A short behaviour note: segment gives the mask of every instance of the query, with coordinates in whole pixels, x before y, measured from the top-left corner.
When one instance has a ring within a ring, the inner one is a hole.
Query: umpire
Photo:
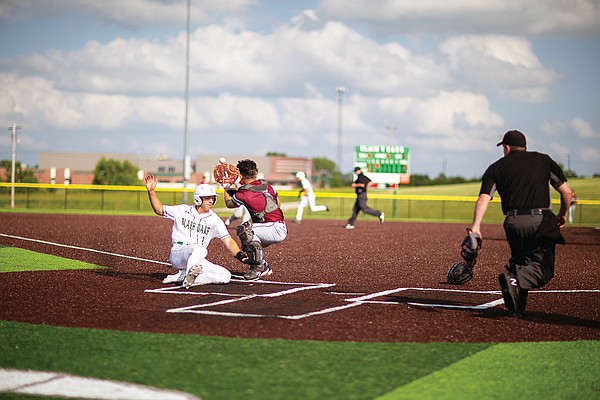
[[[564,244],[564,239],[560,232],[560,227],[564,226],[566,215],[571,198],[571,191],[563,172],[556,162],[547,155],[526,150],[526,138],[520,131],[510,130],[504,135],[503,140],[496,146],[502,146],[504,157],[491,164],[484,173],[478,198],[476,202],[471,230],[481,236],[481,222],[496,189],[500,195],[502,211],[506,217],[503,224],[506,237],[511,253],[506,272],[499,275],[499,281],[505,304],[512,316],[523,317],[526,306],[528,290],[542,287],[554,277],[555,247],[557,243]],[[549,184],[560,193],[560,209],[556,216],[552,211]]]
[[[380,223],[384,223],[385,216],[383,212],[370,208],[367,204],[368,197],[367,196],[367,192],[368,186],[371,181],[371,179],[364,175],[360,167],[355,167],[354,169],[355,179],[351,186],[355,188],[356,196],[357,196],[354,204],[352,214],[347,222],[346,229],[355,229],[354,225],[360,211],[364,213],[378,217]]]

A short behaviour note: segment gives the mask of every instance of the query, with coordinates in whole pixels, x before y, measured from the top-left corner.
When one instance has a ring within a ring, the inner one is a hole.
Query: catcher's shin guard
[[[263,258],[263,249],[261,243],[258,241],[254,240],[254,235],[252,231],[252,224],[251,220],[239,225],[236,230],[237,234],[240,239],[242,246],[242,250],[246,252],[251,260],[258,264],[262,262]]]
[[[262,264],[263,260],[263,249],[261,243],[257,241],[253,241],[247,244],[242,244],[243,249],[248,255],[251,261],[255,262],[255,264]]]

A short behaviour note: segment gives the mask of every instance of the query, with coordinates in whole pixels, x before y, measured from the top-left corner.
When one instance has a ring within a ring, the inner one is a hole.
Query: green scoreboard
[[[403,146],[383,145],[357,145],[354,151],[354,165],[360,167],[363,172],[375,183],[380,185],[393,186],[400,184],[408,184],[410,181],[410,168],[409,149]]]

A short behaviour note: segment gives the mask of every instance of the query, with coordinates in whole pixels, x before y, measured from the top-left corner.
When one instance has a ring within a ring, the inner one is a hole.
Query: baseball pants
[[[296,216],[294,220],[301,221],[302,219],[304,208],[308,206],[312,212],[325,211],[327,210],[327,206],[323,205],[316,205],[316,197],[314,194],[311,196],[303,196],[300,201],[297,211]]]
[[[202,273],[198,275],[194,283],[199,284],[210,284],[214,283],[221,284],[227,283],[231,280],[231,275],[230,271],[223,267],[207,260],[206,257],[208,253],[206,248],[198,245],[181,245],[172,248],[170,254],[170,262],[173,268],[177,270],[185,270],[186,275],[194,265],[198,264],[202,265]]]

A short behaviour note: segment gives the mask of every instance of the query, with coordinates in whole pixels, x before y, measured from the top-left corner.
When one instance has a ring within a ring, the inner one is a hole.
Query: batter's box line
[[[218,301],[209,303],[171,309],[167,310],[168,313],[190,313],[216,315],[227,316],[235,316],[248,317],[252,316],[257,317],[266,317],[297,318],[297,316],[288,316],[249,314],[243,313],[235,313],[219,312],[200,309],[238,302],[256,298],[272,298],[279,297],[306,290],[316,289],[320,289],[335,286],[335,284],[327,284],[323,283],[309,286],[298,287],[272,293],[262,294],[243,295],[242,297]]]
[[[381,297],[400,292],[411,290],[419,291],[444,292],[449,292],[471,294],[488,294],[501,295],[501,291],[494,290],[490,291],[465,290],[457,289],[448,289],[426,288],[408,287],[410,288],[398,288],[374,293],[354,299],[344,299],[349,302],[357,302],[363,304],[394,304],[392,305],[405,304],[415,306],[436,308],[462,309],[483,310],[504,304],[504,299],[496,300],[482,304],[471,306],[466,306],[447,304],[438,304],[411,302],[402,303],[390,301],[371,300],[377,297]],[[529,294],[542,293],[599,293],[600,290],[592,289],[577,289],[575,290],[530,290]]]

